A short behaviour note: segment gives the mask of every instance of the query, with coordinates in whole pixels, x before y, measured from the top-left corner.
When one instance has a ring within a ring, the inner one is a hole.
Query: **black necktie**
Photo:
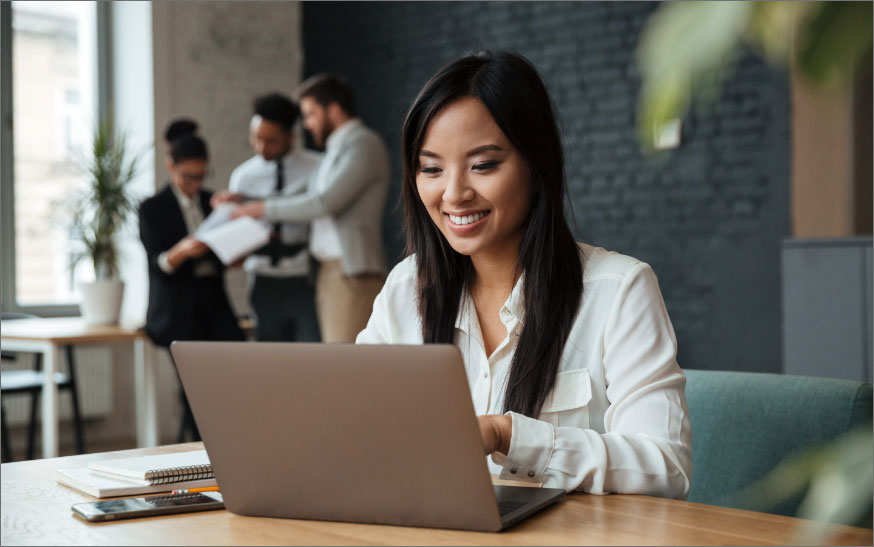
[[[281,223],[274,223],[273,228],[275,239],[271,243],[271,265],[276,266],[279,259],[279,251],[282,243],[281,238]],[[281,195],[284,184],[284,176],[282,159],[280,158],[277,162],[277,173],[275,190],[275,194]]]

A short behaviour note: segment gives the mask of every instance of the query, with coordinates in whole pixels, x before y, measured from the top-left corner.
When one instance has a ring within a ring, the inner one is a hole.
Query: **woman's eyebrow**
[[[495,144],[487,144],[472,149],[466,153],[467,157],[473,156],[485,151],[503,151],[503,148]],[[442,157],[439,154],[425,149],[422,149],[419,154],[420,156],[431,157],[439,159]]]
[[[467,152],[466,156],[468,157],[473,156],[485,151],[502,151],[505,149],[495,144],[487,144],[474,148]]]

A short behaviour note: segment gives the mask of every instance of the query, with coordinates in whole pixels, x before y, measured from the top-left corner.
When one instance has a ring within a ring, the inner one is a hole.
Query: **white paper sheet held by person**
[[[247,255],[266,244],[270,238],[270,230],[260,222],[249,217],[241,217],[236,219],[216,223],[204,230],[197,230],[195,236],[209,247],[224,264],[230,264]]]

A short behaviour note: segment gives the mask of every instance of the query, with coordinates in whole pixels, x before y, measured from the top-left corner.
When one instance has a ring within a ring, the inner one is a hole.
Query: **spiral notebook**
[[[126,479],[117,479],[93,471],[87,467],[56,469],[55,480],[59,483],[72,488],[99,499],[120,496],[129,496],[147,494],[165,493],[175,489],[185,489],[211,487],[217,486],[215,479],[196,480],[160,485],[142,485],[134,483]]]
[[[196,480],[201,480],[215,478],[206,450],[194,451],[128,458],[124,458],[96,461],[89,463],[88,467],[94,473],[144,486],[156,485]]]

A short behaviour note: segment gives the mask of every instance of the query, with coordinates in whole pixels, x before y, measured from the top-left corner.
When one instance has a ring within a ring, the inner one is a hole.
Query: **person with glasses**
[[[208,173],[208,153],[205,141],[193,133],[185,133],[171,141],[166,165],[171,181],[155,195],[143,201],[139,208],[140,238],[148,255],[149,295],[145,331],[155,345],[167,348],[173,340],[245,340],[227,296],[224,281],[224,264],[193,234],[212,210],[210,203],[212,193],[202,188]],[[196,441],[200,439],[192,418],[190,424]],[[186,427],[184,422],[180,440]]]

